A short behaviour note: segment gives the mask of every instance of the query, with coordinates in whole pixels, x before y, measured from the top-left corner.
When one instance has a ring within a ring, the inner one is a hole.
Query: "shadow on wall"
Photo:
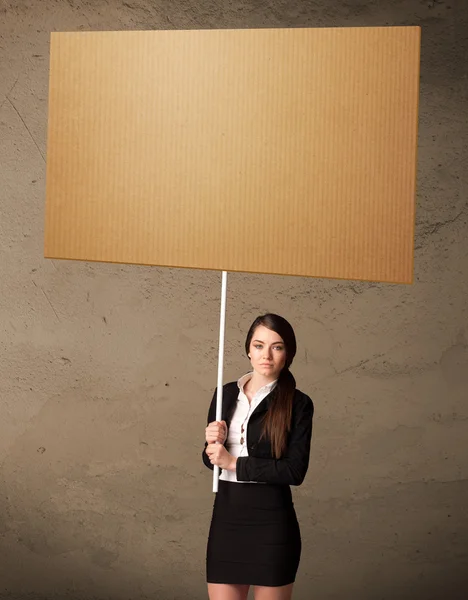
[[[294,600],[453,600],[466,600],[468,585],[468,573],[452,573],[448,568],[443,575],[443,582],[435,577],[432,583],[428,580],[406,584],[399,584],[396,580],[390,591],[384,587],[368,587],[356,594],[346,593],[338,595],[331,590],[320,592],[312,586],[309,591],[302,591],[297,586]],[[0,591],[0,600],[163,600],[207,600],[207,594],[204,587],[199,593],[175,585],[171,587],[161,587],[153,592],[145,594],[137,592],[128,595],[103,592],[98,595],[94,595],[93,590],[77,592],[75,587],[69,588],[65,587],[61,590],[53,593],[13,593],[4,589]],[[135,589],[138,589],[138,582],[135,582]],[[252,591],[248,598],[253,598]],[[391,575],[391,571],[387,576]]]
[[[328,531],[318,523],[308,529],[304,537],[303,568],[293,600],[466,600],[468,596],[468,525],[465,520],[468,503],[468,481],[461,481],[406,484],[384,495],[356,501],[346,507],[342,501],[331,501],[327,521]],[[82,552],[77,554],[76,561],[66,553],[53,557],[53,564],[45,562],[51,559],[44,555],[39,558],[47,565],[42,578],[37,566],[37,555],[29,566],[22,545],[8,555],[8,564],[15,565],[21,578],[20,589],[29,590],[24,593],[7,589],[0,583],[0,600],[207,600],[204,573],[193,572],[184,559],[189,550],[181,546],[179,554],[154,546],[140,572],[135,560],[131,566],[125,565],[125,557],[120,561],[123,567],[108,565],[101,570],[96,568],[96,556],[101,553],[104,557],[108,551],[98,546],[90,536],[88,545],[82,537]],[[63,536],[63,532],[51,530],[46,534],[52,540]],[[126,531],[132,538],[142,533],[135,527]],[[310,510],[310,499],[298,510],[300,514]],[[33,588],[54,589],[53,593],[33,592]],[[26,538],[34,539],[38,533],[23,531]],[[158,527],[157,508],[153,516],[154,526]],[[320,555],[326,546],[328,555],[325,560]],[[63,558],[67,561],[63,568],[56,563]],[[322,570],[326,564],[326,572],[317,577],[318,569]],[[202,526],[195,536],[201,537]],[[197,557],[198,564],[204,561]],[[195,520],[200,521],[198,513]]]

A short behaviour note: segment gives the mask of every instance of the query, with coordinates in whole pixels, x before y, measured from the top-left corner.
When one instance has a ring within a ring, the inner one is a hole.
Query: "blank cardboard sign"
[[[413,246],[415,206],[420,39],[420,27],[369,27],[365,28],[322,28],[51,33],[46,187],[45,257],[54,258],[403,283],[413,282]]]

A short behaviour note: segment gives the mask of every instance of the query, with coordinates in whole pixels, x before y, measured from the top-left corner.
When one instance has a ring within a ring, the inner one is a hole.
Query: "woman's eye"
[[[274,348],[280,351],[283,350],[283,347],[279,346],[277,346]],[[260,345],[254,345],[255,348],[258,349],[262,348],[262,346]]]

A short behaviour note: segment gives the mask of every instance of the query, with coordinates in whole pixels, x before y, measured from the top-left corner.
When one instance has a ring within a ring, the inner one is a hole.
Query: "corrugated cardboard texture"
[[[420,39],[420,27],[371,27],[361,28],[206,30],[51,33],[46,194],[45,257],[55,258],[407,283],[412,283]]]

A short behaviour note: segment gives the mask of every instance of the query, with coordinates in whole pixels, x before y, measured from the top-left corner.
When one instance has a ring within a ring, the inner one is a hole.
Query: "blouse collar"
[[[239,379],[237,383],[238,387],[242,392],[246,383],[251,379],[253,375],[253,371],[247,373],[241,377]],[[259,389],[256,393],[261,392],[259,391],[264,391],[268,393],[272,391],[272,389],[276,386],[278,379],[273,381],[266,384]]]

